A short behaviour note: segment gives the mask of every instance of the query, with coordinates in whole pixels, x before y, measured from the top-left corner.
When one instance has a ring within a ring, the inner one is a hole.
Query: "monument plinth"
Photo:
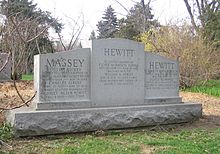
[[[202,108],[201,104],[193,103],[184,104],[179,96],[179,69],[178,62],[149,52],[145,52],[142,44],[134,41],[122,39],[104,39],[102,40],[94,40],[92,43],[92,49],[80,49],[72,51],[39,55],[35,56],[34,75],[35,90],[37,91],[37,95],[33,103],[33,108],[22,108],[8,112],[7,121],[11,123],[15,130],[17,136],[29,136],[78,132],[112,129],[131,128],[143,126],[148,126],[188,122],[200,118],[202,114]]]

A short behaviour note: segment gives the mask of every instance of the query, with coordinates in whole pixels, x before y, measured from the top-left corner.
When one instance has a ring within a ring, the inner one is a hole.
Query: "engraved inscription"
[[[122,56],[126,57],[124,56],[129,57],[133,57],[134,55],[134,50],[130,49],[124,49],[110,48],[112,49],[108,48],[105,48],[104,51],[104,55],[107,56]]]
[[[115,60],[117,59],[111,60],[107,60],[107,59],[102,61],[98,64],[98,68],[100,71],[99,81],[104,85],[113,85],[111,86],[120,85],[129,85],[129,86],[133,85],[137,82],[138,78],[137,74],[138,70],[138,63],[128,58],[130,57],[134,57],[135,51],[136,50],[128,49],[108,48],[104,48],[104,56],[111,57],[121,57],[120,60]],[[125,57],[125,59],[122,58]]]
[[[73,101],[73,99],[78,99],[76,100],[85,99],[88,97],[89,87],[88,83],[89,79],[89,73],[86,68],[88,67],[85,63],[85,59],[81,58],[72,59],[70,58],[57,58],[49,59],[50,58],[46,59],[45,70],[42,74],[42,89],[40,90],[42,98],[45,101],[64,101],[66,100]]]
[[[100,76],[100,83],[101,83],[105,85],[133,85],[137,82],[138,76],[137,77],[138,68],[138,64],[132,61],[118,61],[110,60],[106,60],[102,63],[99,63],[99,68],[101,71],[102,72]]]
[[[148,89],[176,89],[174,88],[178,87],[178,70],[176,66],[176,63],[172,62],[171,62],[152,61],[151,61],[146,64],[149,65],[145,68],[147,68],[145,71],[146,77],[145,88]]]

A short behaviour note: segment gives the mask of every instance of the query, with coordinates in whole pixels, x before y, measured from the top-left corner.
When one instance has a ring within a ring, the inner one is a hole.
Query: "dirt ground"
[[[22,102],[17,93],[14,87],[14,86],[13,82],[7,82],[1,83],[0,81],[0,109],[3,108],[10,108],[22,104]],[[16,84],[18,89],[24,100],[29,100],[34,94],[33,81],[18,81]],[[1,109],[0,112],[0,124],[2,124],[5,120],[5,116],[4,118],[5,111],[1,112]]]
[[[184,102],[189,102],[202,103],[203,109],[203,116],[201,119],[190,124],[188,124],[184,125],[188,128],[188,127],[205,128],[209,129],[212,128],[216,128],[220,126],[220,99],[215,97],[209,96],[204,94],[187,92],[181,92],[180,94],[183,99]],[[16,106],[22,103],[16,92],[12,82],[6,82],[4,83],[0,83],[0,108],[9,108],[15,106]],[[34,94],[33,85],[33,81],[19,81],[18,83],[17,81],[17,86],[24,99],[27,100],[33,96]],[[5,112],[0,110],[0,124],[4,122],[5,121],[4,114]]]

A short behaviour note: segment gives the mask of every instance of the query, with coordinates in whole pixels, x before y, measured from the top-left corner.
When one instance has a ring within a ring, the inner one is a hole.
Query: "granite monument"
[[[37,96],[33,103],[33,107],[14,110],[8,112],[7,120],[14,127],[15,131],[18,136],[30,136],[69,133],[101,130],[114,129],[129,128],[187,122],[200,118],[202,114],[202,108],[201,104],[195,103],[183,103],[181,97],[179,97],[179,70],[178,61],[168,59],[159,55],[144,51],[144,47],[141,43],[129,40],[113,38],[115,39],[107,39],[93,40],[91,49],[80,49],[72,51],[49,54],[35,55],[34,76],[35,89],[37,92]]]

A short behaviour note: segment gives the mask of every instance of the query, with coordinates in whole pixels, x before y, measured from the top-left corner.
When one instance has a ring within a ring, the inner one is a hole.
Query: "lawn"
[[[25,80],[30,81],[28,80],[33,80],[33,75],[31,73],[30,75],[26,74],[24,75],[22,75],[22,79],[20,80]]]
[[[185,91],[193,92],[198,93],[202,93],[207,94],[213,96],[219,97],[220,99],[220,80],[210,80],[204,83],[202,83],[198,85],[194,86],[190,88],[185,89]]]
[[[5,153],[40,153],[63,154],[127,154],[152,153],[161,154],[159,153],[172,154],[184,154],[188,153],[193,154],[205,153],[218,154],[220,153],[220,129],[210,130],[195,129],[191,130],[185,130],[177,131],[174,129],[164,129],[153,131],[149,129],[145,128],[146,129],[138,129],[127,131],[110,131],[99,133],[84,134],[80,134],[57,136],[53,136],[41,137],[29,139],[21,138],[17,139],[13,138],[11,139],[7,139],[7,144],[12,145],[13,149],[5,151]]]

